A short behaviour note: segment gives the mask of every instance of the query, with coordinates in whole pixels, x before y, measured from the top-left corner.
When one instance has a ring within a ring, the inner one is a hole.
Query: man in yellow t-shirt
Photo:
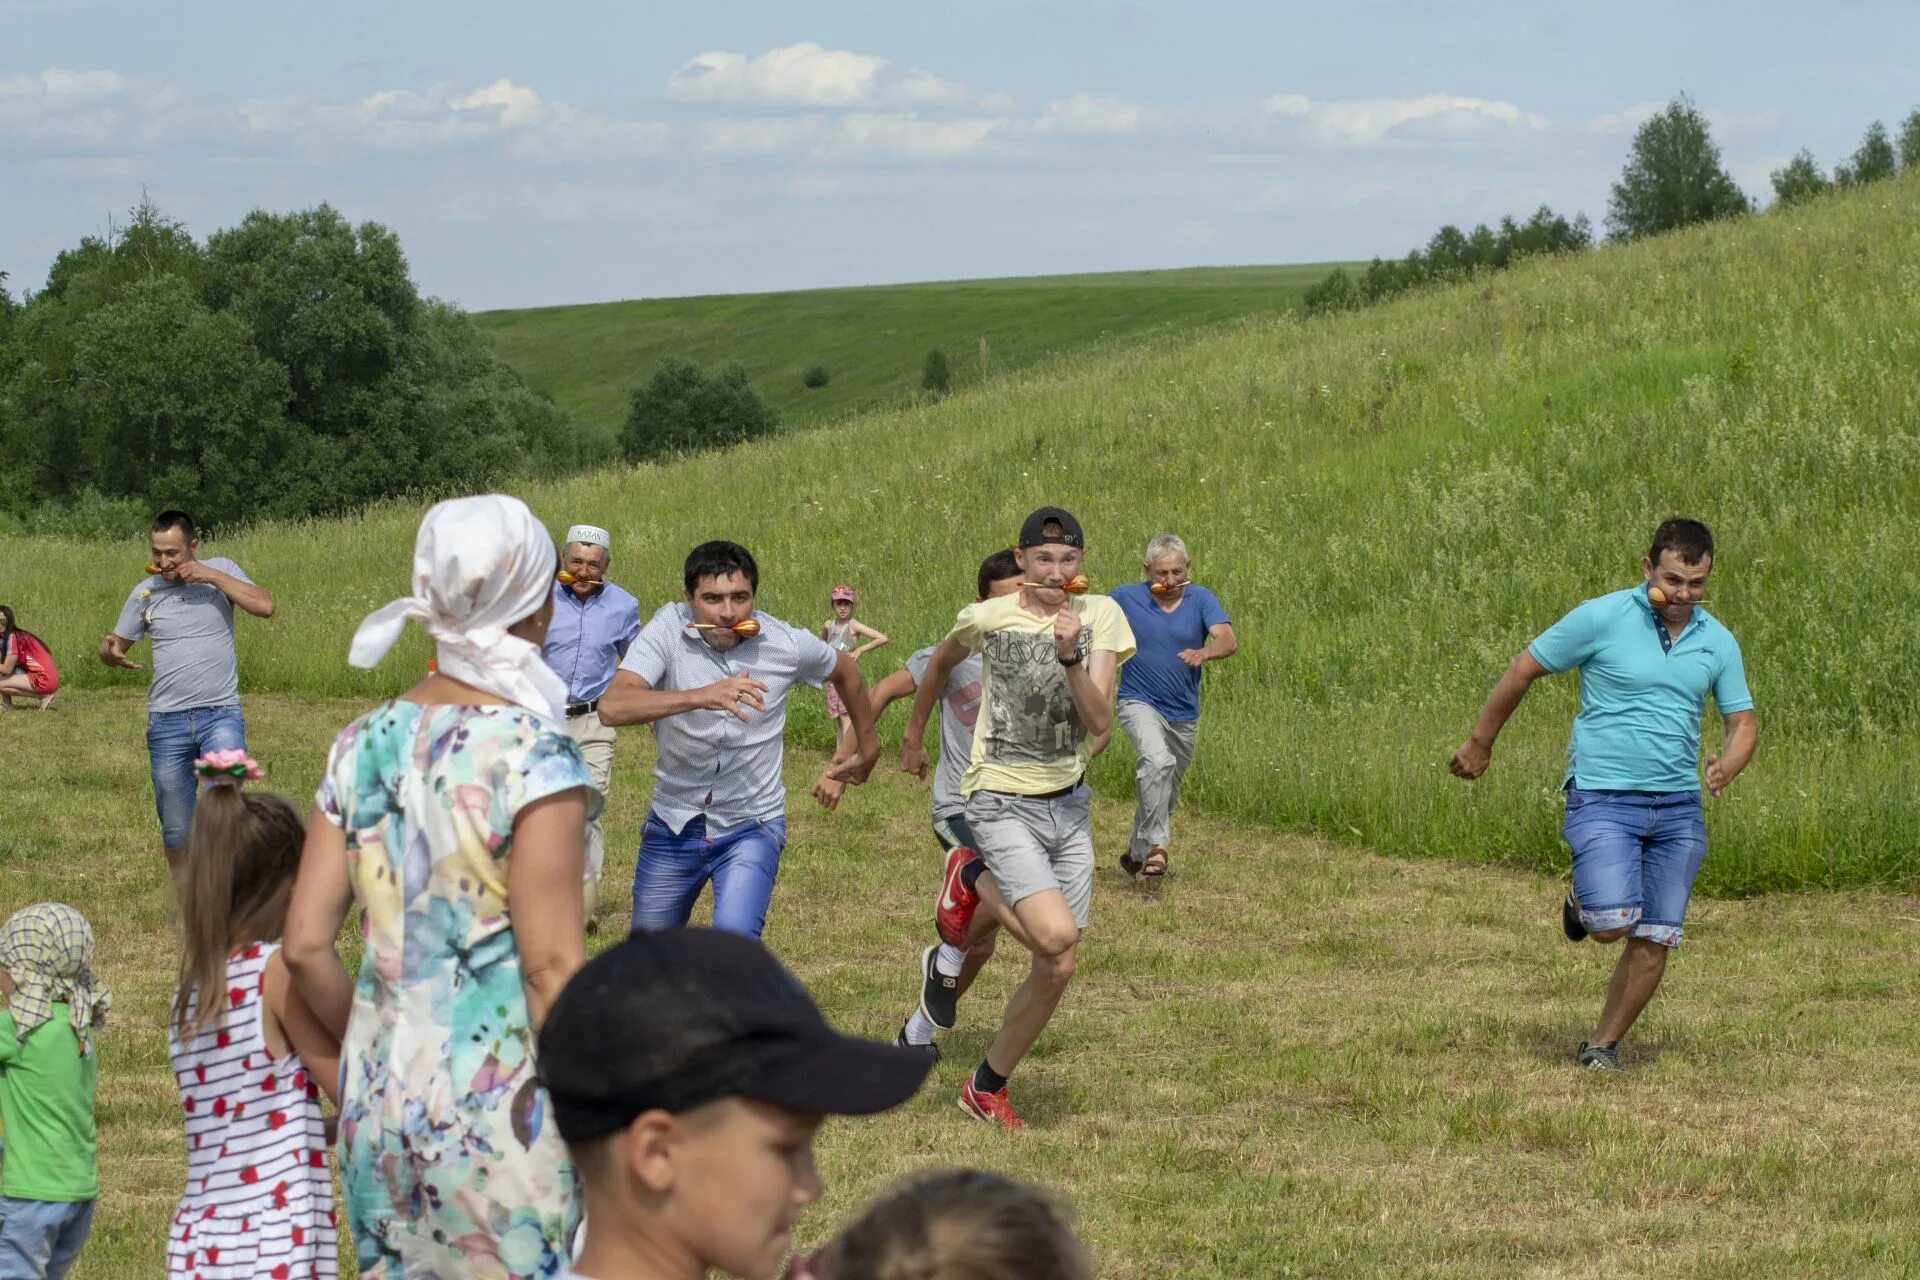
[[[944,1030],[956,1022],[956,984],[974,906],[984,902],[996,923],[1028,949],[1033,959],[1029,976],[1010,1001],[986,1058],[961,1088],[960,1106],[976,1117],[1012,1130],[1025,1127],[1008,1101],[1007,1080],[1048,1023],[1073,973],[1079,936],[1088,923],[1094,865],[1089,792],[1082,778],[1096,738],[1111,731],[1117,670],[1134,652],[1134,638],[1121,609],[1105,596],[1075,596],[1066,589],[1080,574],[1086,541],[1077,519],[1058,507],[1043,507],[1022,525],[1016,557],[1023,577],[1020,592],[969,605],[928,662],[901,745],[901,770],[924,778],[928,763],[923,739],[949,672],[970,654],[982,655],[981,696],[970,761],[961,786],[979,857],[956,864],[944,887],[938,920],[943,942],[922,952],[920,1017]]]

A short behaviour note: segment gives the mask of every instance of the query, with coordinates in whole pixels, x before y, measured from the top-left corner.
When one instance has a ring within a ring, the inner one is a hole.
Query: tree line
[[[1638,127],[1620,178],[1611,187],[1606,227],[1613,240],[1630,241],[1700,223],[1750,213],[1755,206],[1724,167],[1706,117],[1682,94]],[[1523,224],[1503,217],[1497,230],[1482,224],[1468,234],[1446,225],[1426,245],[1400,260],[1375,259],[1358,278],[1338,267],[1308,290],[1303,309],[1313,314],[1357,308],[1430,283],[1443,283],[1486,271],[1498,271],[1533,255],[1583,250],[1593,243],[1592,231],[1583,213],[1570,221],[1543,206]],[[1878,182],[1920,165],[1920,109],[1905,119],[1896,140],[1879,120],[1870,125],[1854,155],[1827,177],[1806,149],[1771,176],[1776,208],[1786,208],[1828,192]]]
[[[375,222],[353,226],[328,205],[284,215],[258,211],[201,242],[144,198],[127,222],[58,255],[43,288],[17,303],[0,289],[0,519],[13,525],[81,533],[143,521],[159,507],[188,507],[213,527],[249,519],[329,514],[400,494],[428,495],[484,488],[511,472],[558,473],[575,465],[578,447],[567,418],[504,365],[461,309],[418,294],[396,235]]]

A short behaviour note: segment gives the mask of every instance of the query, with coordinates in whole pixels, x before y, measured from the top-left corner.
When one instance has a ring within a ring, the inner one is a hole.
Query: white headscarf
[[[356,668],[373,668],[383,659],[409,620],[419,622],[436,643],[439,673],[493,693],[539,714],[563,719],[568,686],[545,664],[539,647],[506,631],[540,609],[553,589],[557,560],[552,537],[520,499],[498,494],[453,499],[436,504],[423,519],[416,540],[412,564],[413,595],[396,600],[366,616],[355,634],[348,659]]]

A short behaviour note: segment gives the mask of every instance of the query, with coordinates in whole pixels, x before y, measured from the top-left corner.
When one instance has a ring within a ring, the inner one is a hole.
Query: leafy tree
[[[818,389],[827,386],[830,381],[830,373],[826,366],[817,364],[808,368],[803,376],[803,385],[810,389]]]
[[[1778,206],[1785,208],[1826,193],[1833,187],[1815,161],[1809,150],[1802,149],[1788,164],[1772,172],[1770,178]]]
[[[1843,188],[1863,185],[1892,177],[1896,173],[1898,164],[1894,147],[1882,122],[1874,121],[1864,134],[1860,145],[1848,162],[1836,167],[1835,184]]]
[[[943,350],[936,348],[928,351],[924,359],[921,385],[923,389],[937,396],[944,396],[950,390],[951,374],[948,360]]]
[[[662,358],[647,384],[633,391],[628,415],[621,434],[622,453],[630,461],[649,461],[680,454],[727,447],[769,434],[778,428],[778,417],[753,385],[743,365],[731,360],[708,375],[687,357],[672,355]]]
[[[1607,222],[1610,233],[1618,239],[1629,240],[1662,233],[1693,224],[1749,212],[1750,202],[1721,164],[1719,147],[1711,139],[1708,123],[1690,100],[1682,94],[1641,126],[1634,137],[1628,161],[1611,192]]]
[[[1903,121],[1898,143],[1899,161],[1902,172],[1913,172],[1920,163],[1920,109],[1916,109]]]

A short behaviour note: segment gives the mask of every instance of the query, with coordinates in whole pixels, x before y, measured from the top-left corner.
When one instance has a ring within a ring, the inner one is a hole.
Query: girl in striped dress
[[[170,1057],[180,1089],[188,1147],[187,1186],[169,1233],[169,1280],[331,1280],[337,1269],[335,1218],[320,1095],[336,1099],[339,1046],[290,984],[278,942],[305,835],[298,814],[278,796],[242,793],[240,782],[261,776],[259,766],[239,751],[204,756],[194,766],[208,789],[197,805],[178,886],[185,943],[169,1038]]]

